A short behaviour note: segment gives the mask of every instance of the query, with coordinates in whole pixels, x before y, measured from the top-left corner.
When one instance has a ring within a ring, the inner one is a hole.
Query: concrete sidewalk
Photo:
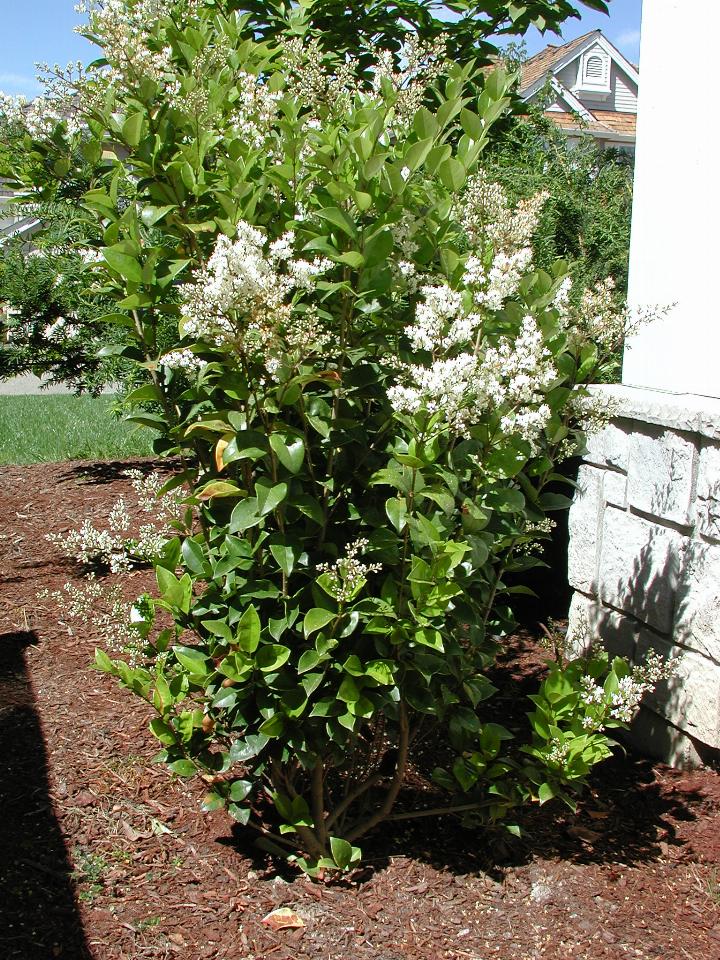
[[[31,374],[26,374],[0,382],[0,395],[40,395],[59,394],[63,395],[72,394],[73,390],[63,384],[54,384],[50,386],[43,386],[43,380]]]

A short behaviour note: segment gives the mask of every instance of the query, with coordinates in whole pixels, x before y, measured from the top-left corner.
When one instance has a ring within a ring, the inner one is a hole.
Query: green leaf
[[[339,868],[344,870],[351,862],[353,854],[353,848],[349,842],[341,838],[334,837],[330,837],[330,846],[334,862]]]
[[[142,283],[142,268],[137,259],[112,247],[102,249],[103,256],[108,265],[125,279],[130,282],[137,283]]]
[[[417,112],[413,120],[413,128],[417,134],[421,139],[434,138],[438,132],[439,126],[437,121],[433,114],[425,107],[421,107]]]
[[[123,139],[132,147],[136,147],[140,142],[142,135],[145,116],[145,112],[141,111],[127,118],[123,124],[122,131]]]
[[[113,664],[106,652],[99,648],[96,648],[95,653],[95,665],[102,671],[108,673],[114,673],[114,668]]]
[[[279,433],[273,433],[269,439],[270,446],[280,462],[290,473],[297,474],[303,463],[305,452],[305,445],[303,439],[299,437],[289,437],[283,438]]]
[[[436,173],[441,164],[452,156],[452,150],[449,144],[442,144],[435,147],[430,151],[426,160],[426,169],[432,173]]]
[[[367,676],[372,678],[382,685],[393,685],[395,681],[393,665],[392,661],[382,660],[377,660],[367,663],[365,671]]]
[[[539,499],[540,508],[546,511],[564,510],[568,509],[572,506],[573,500],[565,495],[550,492],[542,493]]]
[[[360,691],[355,681],[352,677],[348,676],[343,679],[338,690],[337,696],[339,700],[348,703],[356,703],[360,698]]]
[[[232,498],[247,497],[247,491],[238,487],[236,484],[222,480],[213,480],[201,487],[196,493],[197,498],[201,501],[206,501],[215,498]]]
[[[256,666],[263,672],[271,672],[280,669],[288,660],[291,652],[289,648],[281,645],[274,644],[262,646],[256,654]]]
[[[392,232],[388,228],[384,228],[372,236],[367,242],[363,251],[367,267],[371,267],[379,265],[387,261],[393,249],[394,241]]]
[[[262,519],[258,507],[257,498],[249,498],[238,503],[233,510],[230,518],[229,529],[229,533],[240,533],[257,525]]]
[[[230,787],[229,796],[234,802],[239,803],[245,800],[249,795],[253,789],[253,785],[251,782],[243,780],[235,780]]]
[[[166,216],[169,212],[177,209],[176,205],[166,205],[161,207],[148,206],[143,209],[141,216],[143,223],[148,227],[153,226]],[[188,261],[182,261],[183,265]]]
[[[235,437],[231,439],[223,452],[222,459],[223,464],[227,465],[244,459],[257,460],[267,455],[266,441],[264,435],[256,431],[238,431]]]
[[[337,262],[345,264],[356,270],[362,269],[366,265],[365,257],[357,251],[348,251],[336,257]]]
[[[312,649],[304,652],[299,659],[298,664],[297,673],[301,674],[313,669],[317,666],[321,659],[320,653]]]
[[[246,608],[237,624],[235,628],[235,638],[238,645],[244,652],[253,653],[257,648],[260,640],[261,630],[261,623],[260,618],[256,609],[252,604]]]
[[[169,764],[169,769],[173,772],[182,777],[186,778],[194,776],[199,771],[192,761],[185,759],[181,759]]]
[[[346,212],[337,207],[328,207],[318,211],[318,216],[323,219],[342,230],[345,234],[353,238],[357,238],[357,230],[355,225]]]
[[[428,138],[412,144],[407,150],[403,158],[403,163],[412,171],[417,170],[424,162],[433,146],[433,138]]]
[[[549,783],[545,782],[539,787],[538,795],[540,806],[552,799],[556,795],[552,787]]]
[[[256,734],[256,735],[247,735],[244,741],[236,741],[230,749],[230,759],[232,763],[241,763],[258,755],[262,750],[268,741],[267,736]]]
[[[294,567],[295,559],[294,551],[292,547],[274,544],[269,547],[270,551],[273,557],[276,561],[281,571],[286,577],[290,576]]]
[[[465,108],[461,110],[460,117],[461,124],[465,132],[472,139],[476,141],[481,139],[484,131],[483,124],[479,116]]]
[[[156,577],[161,597],[170,605],[179,609],[184,613],[189,612],[192,595],[192,581],[187,573],[180,580],[169,570],[163,567],[156,567]]]
[[[450,157],[441,164],[438,169],[438,175],[443,185],[453,192],[457,192],[464,186],[466,179],[466,171],[464,165],[457,159]]]
[[[306,614],[303,621],[303,631],[305,636],[308,637],[313,633],[321,629],[329,623],[335,618],[336,614],[328,610],[321,608],[311,608]]]
[[[405,499],[395,498],[390,498],[386,501],[385,508],[385,512],[393,527],[400,533],[405,526],[407,521],[407,504]]]
[[[256,491],[260,515],[264,516],[275,510],[286,498],[288,491],[288,487],[286,483],[281,483],[269,489],[261,487],[259,483],[256,486]]]
[[[173,653],[178,661],[192,676],[199,677],[204,677],[208,676],[210,672],[207,655],[200,650],[190,647],[179,645],[173,646]]]
[[[276,713],[262,723],[259,729],[259,733],[264,737],[270,739],[279,737],[283,732],[285,724],[284,716],[280,713]]]
[[[205,558],[202,546],[198,541],[186,537],[183,541],[181,550],[183,559],[186,566],[190,571],[198,575],[203,574],[205,563]]]
[[[230,803],[227,808],[230,815],[238,822],[242,825],[246,825],[249,821],[252,812],[249,806],[241,807],[234,803]]]

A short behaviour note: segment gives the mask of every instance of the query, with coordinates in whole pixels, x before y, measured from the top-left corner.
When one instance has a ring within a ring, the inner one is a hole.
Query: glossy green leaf
[[[303,631],[305,636],[308,637],[322,628],[335,619],[336,614],[328,610],[321,608],[311,608],[306,614],[303,621]]]
[[[291,652],[289,648],[278,644],[260,646],[256,654],[255,661],[258,668],[263,672],[270,672],[280,669],[288,660]]]
[[[270,446],[280,462],[287,470],[293,474],[297,474],[302,466],[305,455],[305,447],[304,440],[300,437],[282,437],[279,433],[275,433],[270,436],[269,441]]]

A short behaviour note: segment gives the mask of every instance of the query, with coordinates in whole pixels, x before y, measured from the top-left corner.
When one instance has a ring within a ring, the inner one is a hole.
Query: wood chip
[[[288,908],[280,908],[273,911],[263,918],[261,922],[266,926],[273,930],[290,929],[297,929],[305,926],[304,921],[295,912]]]

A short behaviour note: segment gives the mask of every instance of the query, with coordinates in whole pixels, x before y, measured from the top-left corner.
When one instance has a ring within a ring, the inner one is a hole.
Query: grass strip
[[[66,395],[46,395],[0,396],[0,465],[18,465],[69,460],[116,460],[151,455],[154,433],[147,428],[138,428],[117,418],[114,412],[115,398],[107,396],[96,397]]]

